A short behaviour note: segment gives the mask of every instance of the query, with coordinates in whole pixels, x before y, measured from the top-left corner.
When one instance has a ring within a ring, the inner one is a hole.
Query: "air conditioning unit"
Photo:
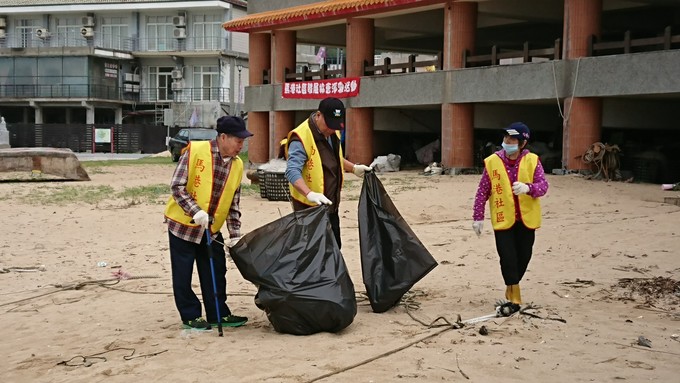
[[[175,28],[173,32],[173,34],[174,38],[181,39],[187,38],[186,37],[186,30],[183,28]]]
[[[171,75],[173,79],[178,80],[183,78],[182,70],[180,69],[174,69],[173,71],[172,69]]]
[[[81,35],[84,37],[93,37],[94,35],[94,29],[91,27],[82,27],[80,31]]]
[[[6,18],[4,17],[0,17],[0,28],[5,28],[7,25]]]
[[[35,30],[35,36],[41,39],[45,39],[49,37],[49,31],[45,28],[38,28],[36,29]]]
[[[131,84],[124,84],[124,92],[133,92],[133,85]]]
[[[81,20],[82,25],[86,27],[93,27],[95,24],[95,18],[92,16],[83,16]]]
[[[6,33],[5,29],[0,29],[0,39],[4,38],[6,37]]]
[[[125,82],[138,83],[140,82],[140,76],[137,74],[129,73],[125,73],[124,76],[124,80]]]
[[[185,27],[186,25],[184,16],[173,16],[172,21],[174,26],[177,27]]]
[[[181,81],[176,81],[172,83],[171,86],[172,91],[179,91],[183,90],[184,86],[183,82]]]

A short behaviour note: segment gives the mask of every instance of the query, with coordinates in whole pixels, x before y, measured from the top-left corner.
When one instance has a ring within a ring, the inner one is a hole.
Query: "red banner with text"
[[[287,82],[282,85],[282,98],[309,99],[322,99],[327,97],[344,98],[357,96],[359,92],[360,77],[354,78],[345,78],[322,80],[295,82]]]

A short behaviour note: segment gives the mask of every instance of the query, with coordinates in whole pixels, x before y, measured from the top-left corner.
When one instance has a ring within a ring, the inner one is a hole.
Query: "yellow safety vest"
[[[188,181],[186,187],[188,192],[194,199],[201,209],[208,212],[213,186],[213,158],[210,141],[195,141],[190,143],[187,148],[189,152],[188,167]],[[214,220],[210,228],[212,234],[219,232],[228,215],[234,195],[241,183],[243,171],[243,161],[238,157],[233,157],[231,161],[231,168],[216,210],[214,214]],[[193,218],[182,209],[172,196],[166,204],[165,216],[169,219],[186,226],[195,227],[200,226],[190,222]]]
[[[288,134],[285,155],[288,159],[288,146],[293,135],[297,135],[304,148],[307,155],[307,161],[304,165],[302,171],[302,177],[305,183],[313,192],[324,193],[324,184],[323,169],[320,155],[311,130],[308,119]],[[304,204],[311,206],[317,205],[310,201],[303,195],[291,184],[289,184],[290,193],[292,198]],[[344,168],[342,148],[340,146],[339,151],[339,160],[341,171],[340,189],[344,180]],[[336,132],[337,137],[340,138],[340,132]]]
[[[510,179],[502,159],[498,155],[494,154],[484,160],[486,170],[490,180],[491,186],[491,194],[489,202],[492,225],[494,230],[505,230],[511,228],[515,222],[515,204]],[[538,198],[533,198],[527,194],[523,194],[518,196],[521,220],[527,228],[536,229],[540,227],[541,223],[541,213],[540,202]],[[538,155],[530,153],[520,159],[518,174],[518,181],[529,184],[533,182],[534,173],[538,162]]]

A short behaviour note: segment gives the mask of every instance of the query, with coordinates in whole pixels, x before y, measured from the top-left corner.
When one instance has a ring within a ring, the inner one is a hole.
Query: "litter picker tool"
[[[218,332],[220,337],[223,337],[222,318],[220,311],[219,302],[217,291],[215,271],[214,266],[213,253],[211,245],[212,245],[212,240],[209,228],[205,228],[205,233],[207,246],[210,263],[211,272],[213,289],[217,318],[218,322]]]

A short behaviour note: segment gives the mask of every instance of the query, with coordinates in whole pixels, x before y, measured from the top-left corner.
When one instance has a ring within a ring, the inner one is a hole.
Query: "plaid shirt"
[[[192,217],[201,209],[187,191],[188,175],[188,150],[181,157],[174,173],[170,184],[173,197],[180,207]],[[231,169],[231,158],[222,158],[219,152],[216,141],[211,140],[211,149],[213,160],[213,188],[209,206],[207,213],[213,217],[223,191]],[[168,224],[168,230],[174,235],[184,240],[200,244],[204,236],[204,230],[200,227],[194,227],[186,226],[171,220],[166,220]],[[241,224],[240,220],[241,214],[239,206],[241,189],[239,185],[234,195],[226,222],[230,238],[240,237],[240,230]]]

